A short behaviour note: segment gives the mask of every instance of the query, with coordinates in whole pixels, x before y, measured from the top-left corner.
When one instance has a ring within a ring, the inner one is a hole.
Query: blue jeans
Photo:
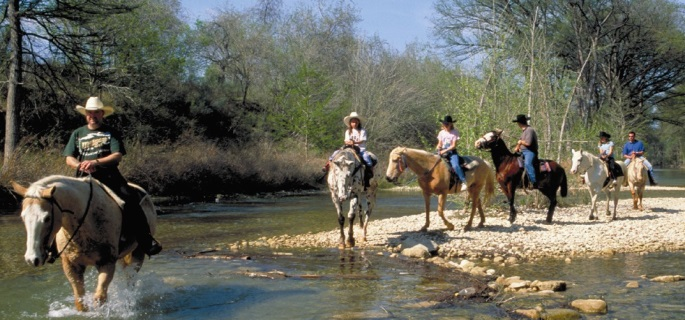
[[[529,150],[525,149],[521,150],[524,160],[524,166],[528,174],[529,179],[532,184],[535,184],[537,180],[536,179],[535,173],[536,173],[534,166],[535,153]]]
[[[449,156],[449,161],[451,165],[454,169],[458,177],[462,182],[466,182],[465,174],[464,173],[463,169],[459,164],[459,157],[456,151],[453,151]]]

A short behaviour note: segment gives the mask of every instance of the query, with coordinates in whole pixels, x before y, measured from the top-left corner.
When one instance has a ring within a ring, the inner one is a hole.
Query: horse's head
[[[572,166],[570,170],[571,173],[574,174],[587,171],[591,164],[588,158],[582,150],[576,150],[572,149],[572,158],[571,160]]]
[[[344,149],[336,155],[332,161],[333,165],[329,174],[329,184],[339,201],[344,201],[348,199],[355,184],[363,186],[362,173],[363,173],[361,160],[357,158],[357,157],[352,149]]]
[[[398,178],[407,167],[406,159],[404,153],[407,148],[401,147],[397,147],[392,150],[389,156],[389,162],[386,173],[386,179],[388,182],[397,183]]]
[[[23,197],[21,216],[25,226],[27,234],[27,248],[25,254],[25,260],[29,265],[36,266],[40,266],[44,264],[48,254],[48,250],[55,240],[56,234],[61,227],[61,210],[54,210],[52,197],[55,191],[55,187],[49,187],[32,185],[28,188],[22,186],[12,181],[13,190]]]
[[[475,141],[475,147],[478,149],[490,150],[499,140],[501,136],[503,131],[500,129],[496,129],[486,133],[480,138]]]

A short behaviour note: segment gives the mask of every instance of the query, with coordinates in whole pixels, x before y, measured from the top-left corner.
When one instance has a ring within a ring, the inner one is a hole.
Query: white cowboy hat
[[[355,118],[359,120],[362,124],[365,120],[365,119],[358,115],[357,112],[351,112],[351,114],[343,119],[343,121],[349,128],[350,124],[350,120]]]
[[[99,97],[90,97],[87,101],[85,107],[78,105],[74,109],[85,116],[87,111],[104,110],[104,118],[114,113],[114,108],[110,106],[105,106],[102,102]]]

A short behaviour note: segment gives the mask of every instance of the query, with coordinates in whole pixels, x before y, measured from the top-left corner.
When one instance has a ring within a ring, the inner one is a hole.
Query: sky
[[[432,28],[431,16],[433,15],[433,1],[423,0],[353,0],[354,5],[358,10],[362,21],[358,24],[361,34],[366,37],[370,37],[376,34],[393,48],[403,52],[407,44],[415,42],[429,42],[431,38]],[[257,2],[253,0],[181,0],[182,5],[190,21],[204,20],[213,16],[217,9],[235,8],[239,10],[253,5]],[[282,0],[286,6],[303,2],[310,2],[305,0]]]

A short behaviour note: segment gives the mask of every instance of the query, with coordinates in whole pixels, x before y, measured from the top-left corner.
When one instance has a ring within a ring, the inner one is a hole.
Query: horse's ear
[[[503,130],[498,128],[497,128],[493,131],[497,134],[496,135],[500,136],[503,132]]]
[[[27,188],[21,185],[14,181],[11,181],[11,183],[12,187],[15,192],[23,197],[25,197],[26,191],[27,193]]]
[[[45,189],[41,191],[41,198],[48,199],[52,198],[56,188],[57,187],[53,186],[51,188]]]
[[[572,153],[576,153],[576,150],[572,148]]]

